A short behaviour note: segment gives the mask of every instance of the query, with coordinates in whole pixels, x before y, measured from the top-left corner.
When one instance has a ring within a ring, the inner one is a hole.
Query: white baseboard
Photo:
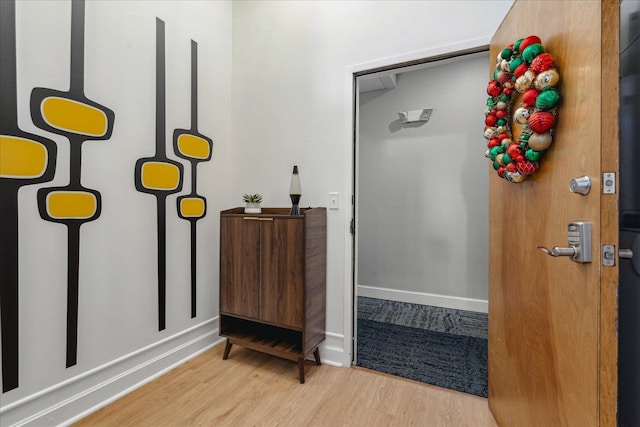
[[[342,367],[350,367],[350,361],[349,354],[344,349],[344,335],[330,332],[325,332],[326,340],[320,345],[321,361],[323,363],[331,366]]]
[[[488,313],[488,301],[486,300],[434,294],[383,288],[361,285],[357,285],[357,296],[389,300],[401,302],[411,303],[463,310],[477,312]]]
[[[218,333],[218,318],[215,317],[108,363],[3,407],[1,411],[2,426],[33,426],[68,425],[141,386],[221,342]]]

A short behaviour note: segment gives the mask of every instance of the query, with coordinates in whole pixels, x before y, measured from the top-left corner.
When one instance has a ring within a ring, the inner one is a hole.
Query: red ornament
[[[502,92],[506,95],[510,96],[512,93],[513,89],[509,87],[504,87]]]
[[[495,97],[501,94],[501,88],[499,84],[495,80],[491,80],[488,85],[487,92],[490,96]]]
[[[501,141],[510,137],[509,136],[507,133],[502,133],[498,135],[498,139]]]
[[[538,170],[539,166],[539,163],[537,162],[524,161],[522,162],[517,164],[517,170],[521,173],[525,175],[530,175],[534,173]]]
[[[522,154],[518,145],[519,144],[511,144],[507,149],[507,153],[512,159],[516,159],[520,156],[522,155]]]
[[[514,76],[517,78],[525,74],[525,73],[528,69],[528,68],[527,64],[523,63],[516,67],[516,68],[514,71]]]
[[[516,163],[515,162],[511,162],[505,166],[505,169],[509,172],[515,172],[517,169]]]
[[[531,70],[538,74],[545,71],[549,70],[555,66],[555,62],[553,56],[548,53],[542,53],[534,58],[531,64]]]
[[[490,149],[496,146],[501,145],[499,140],[497,138],[493,138],[489,140],[488,144],[488,148]]]
[[[504,177],[505,168],[503,167],[499,167],[497,171],[498,174],[501,178],[505,178]]]
[[[519,52],[524,52],[524,51],[529,45],[536,44],[541,44],[541,39],[538,37],[533,35],[525,38],[523,40],[520,44],[519,48]]]
[[[504,71],[500,71],[497,73],[496,80],[500,83],[504,83],[510,79],[510,75],[506,72]]]
[[[495,116],[491,115],[487,115],[485,119],[485,124],[490,127],[495,125],[497,121],[497,119]]]
[[[555,117],[551,113],[544,111],[537,111],[532,114],[529,118],[528,123],[529,127],[535,132],[541,134],[546,132],[552,128],[555,122]]]
[[[504,117],[506,116],[506,112],[503,110],[497,110],[494,115],[499,119]]]
[[[529,89],[523,94],[522,99],[522,103],[526,105],[527,107],[531,107],[535,105],[536,100],[539,93],[536,89]]]

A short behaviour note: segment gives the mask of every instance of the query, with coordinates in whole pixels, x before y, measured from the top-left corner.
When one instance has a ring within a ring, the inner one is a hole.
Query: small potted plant
[[[262,201],[262,195],[258,194],[244,194],[242,198],[243,202],[245,202],[245,206],[244,213],[261,213],[261,209],[260,205]]]

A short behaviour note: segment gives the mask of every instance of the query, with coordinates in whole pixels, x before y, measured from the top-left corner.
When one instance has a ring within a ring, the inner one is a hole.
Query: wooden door
[[[601,267],[601,244],[615,244],[618,240],[617,195],[602,195],[602,172],[618,172],[617,128],[618,88],[618,1],[516,1],[491,41],[491,58],[495,58],[504,47],[527,35],[537,35],[556,60],[561,79],[562,102],[553,143],[538,172],[522,184],[509,183],[492,172],[490,179],[489,363],[489,406],[500,426],[577,426],[616,425],[617,367],[616,315],[617,267]],[[576,264],[567,257],[552,258],[536,247],[567,246],[567,224],[575,219],[593,223],[593,263]],[[569,193],[570,178],[588,175],[593,183],[592,191],[586,196]],[[492,60],[490,71],[492,76],[495,65]]]
[[[276,324],[301,329],[303,325],[304,281],[304,242],[303,231],[304,223],[302,219],[282,218],[271,218],[271,221],[262,221],[261,270],[262,289],[261,296],[261,319]]]
[[[221,216],[220,257],[220,312],[226,314],[233,314],[258,319],[260,312],[260,222],[236,216]]]

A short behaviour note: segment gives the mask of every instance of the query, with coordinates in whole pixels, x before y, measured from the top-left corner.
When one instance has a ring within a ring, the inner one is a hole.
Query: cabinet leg
[[[317,346],[313,353],[316,363],[316,365],[321,365],[321,362],[319,349]]]
[[[228,358],[228,356],[231,349],[232,345],[228,338],[227,339],[223,356],[223,360],[229,359]]]
[[[300,357],[299,359],[298,357],[298,362],[299,378],[300,384],[304,384],[305,382],[304,360],[304,357]]]

